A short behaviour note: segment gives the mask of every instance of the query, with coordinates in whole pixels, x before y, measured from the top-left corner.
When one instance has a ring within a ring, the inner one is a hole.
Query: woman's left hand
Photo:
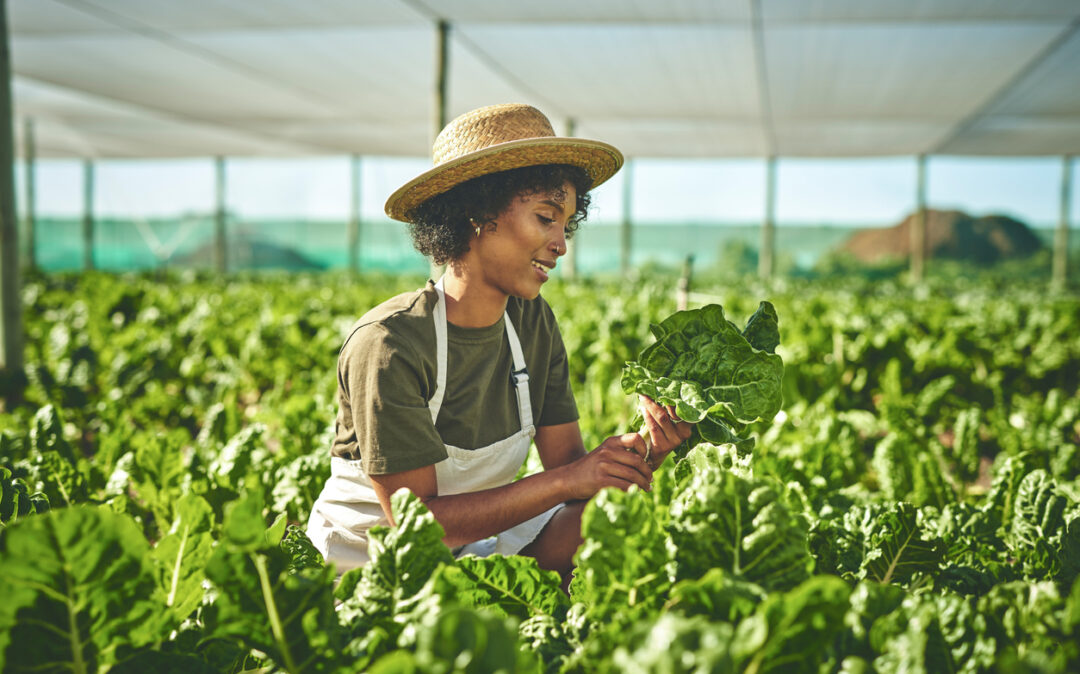
[[[643,415],[645,428],[649,433],[651,441],[651,450],[648,463],[655,469],[660,466],[671,451],[683,443],[692,433],[692,424],[678,419],[673,406],[662,406],[646,396],[640,395],[640,405]]]

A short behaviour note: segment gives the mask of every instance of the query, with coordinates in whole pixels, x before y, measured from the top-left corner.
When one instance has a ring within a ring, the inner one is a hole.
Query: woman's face
[[[480,234],[471,245],[477,256],[478,267],[485,281],[505,294],[530,299],[535,298],[558,260],[566,251],[565,229],[569,219],[576,211],[576,190],[569,182],[559,189],[520,196],[511,200],[507,208],[495,219],[496,227],[483,226]]]

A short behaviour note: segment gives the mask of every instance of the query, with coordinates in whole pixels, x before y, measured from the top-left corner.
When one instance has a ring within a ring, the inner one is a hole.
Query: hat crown
[[[440,132],[433,145],[433,164],[437,166],[467,154],[506,142],[535,138],[554,137],[555,133],[547,117],[535,107],[524,104],[501,104],[480,108],[464,114],[454,119]]]

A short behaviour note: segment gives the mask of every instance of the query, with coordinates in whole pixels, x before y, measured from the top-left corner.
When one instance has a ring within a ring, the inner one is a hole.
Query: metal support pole
[[[350,163],[350,184],[351,188],[350,211],[347,236],[348,256],[348,269],[354,274],[358,273],[360,268],[360,252],[359,248],[361,223],[360,200],[361,158],[357,155],[352,155]]]
[[[761,231],[761,243],[758,262],[758,270],[760,278],[770,278],[774,272],[775,228],[776,182],[776,166],[777,160],[775,156],[771,156],[767,159],[766,168],[766,209]]]
[[[219,156],[215,158],[215,203],[216,201],[214,228],[214,265],[217,272],[224,274],[228,271],[227,258],[226,227],[226,166],[224,157]]]
[[[450,23],[441,19],[438,23],[437,74],[435,98],[435,135],[437,136],[448,122],[446,105],[448,88],[449,54],[449,41]]]
[[[15,202],[13,117],[12,113],[10,79],[10,56],[7,21],[6,0],[0,0],[0,319],[2,326],[0,333],[0,369],[2,373],[0,394],[13,403],[21,400],[24,386],[23,362],[22,307],[19,285],[18,252],[18,237]]]
[[[627,158],[623,168],[623,195],[620,247],[620,272],[625,276],[629,271],[631,266],[632,244],[632,211],[633,181],[633,162]]]
[[[435,139],[448,122],[447,116],[447,98],[449,79],[449,43],[450,23],[441,18],[438,22],[438,33],[436,73],[435,107],[433,145]],[[430,278],[436,279],[442,276],[443,266],[431,261],[430,266]]]
[[[571,239],[566,242],[567,248],[564,265],[565,268],[564,277],[568,279],[574,279],[577,275],[577,247],[578,243],[576,239]],[[574,137],[576,132],[576,121],[572,118],[567,118],[565,124],[565,137]]]
[[[694,256],[691,254],[686,256],[678,282],[676,292],[676,310],[683,311],[688,308],[691,289],[692,272],[692,268]]]
[[[917,159],[917,180],[916,209],[910,230],[910,273],[912,282],[921,282],[924,276],[927,247],[926,242],[927,215],[926,194],[926,155],[919,155]]]
[[[24,264],[24,269],[31,271],[36,269],[36,216],[35,211],[36,193],[35,176],[36,150],[32,119],[28,118],[24,120],[23,137],[25,176],[24,223],[24,233],[26,237]]]
[[[1066,287],[1069,238],[1069,224],[1071,204],[1072,156],[1064,156],[1062,163],[1062,172],[1060,196],[1060,214],[1058,226],[1055,232],[1052,271],[1052,287],[1061,291]]]
[[[83,186],[84,190],[83,205],[84,210],[82,222],[83,264],[83,270],[94,270],[94,166],[92,159],[85,159],[83,163]]]

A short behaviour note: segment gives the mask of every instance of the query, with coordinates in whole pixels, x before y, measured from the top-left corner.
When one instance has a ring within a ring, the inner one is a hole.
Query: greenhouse
[[[738,0],[493,2],[489,0],[205,0],[1,0],[5,135],[0,223],[0,672],[26,672],[1074,672],[1080,664],[1080,166],[1080,8],[1074,0]]]

